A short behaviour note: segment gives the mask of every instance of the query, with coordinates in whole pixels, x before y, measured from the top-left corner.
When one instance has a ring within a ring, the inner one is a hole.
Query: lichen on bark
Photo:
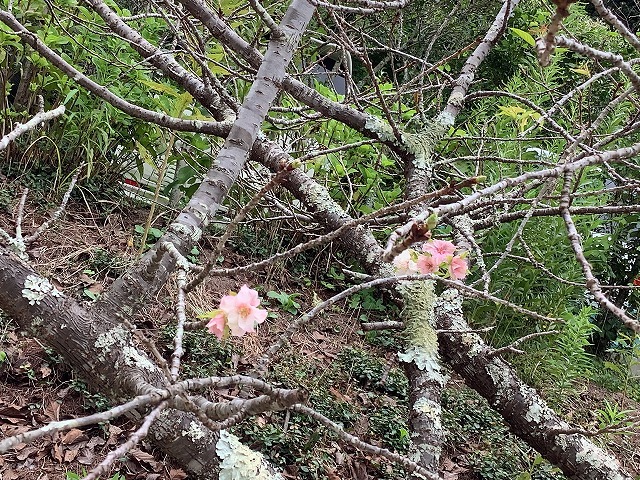
[[[434,306],[437,298],[434,289],[434,281],[405,282],[398,287],[403,297],[405,304],[403,315],[406,327],[407,347],[406,352],[397,354],[401,360],[408,363],[413,361],[420,370],[427,372],[431,378],[441,385],[445,383],[446,379],[442,372],[438,352],[438,341],[437,334],[434,328],[435,321],[434,312]]]
[[[254,451],[242,444],[236,436],[224,430],[221,430],[219,439],[216,445],[216,453],[221,458],[219,480],[285,480],[280,474],[274,473],[261,453]]]

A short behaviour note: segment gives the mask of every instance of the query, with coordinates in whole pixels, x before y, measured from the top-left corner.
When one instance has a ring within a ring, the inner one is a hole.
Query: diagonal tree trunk
[[[499,357],[490,355],[494,350],[485,344],[479,335],[472,333],[443,333],[439,335],[442,355],[453,369],[464,377],[465,383],[486,398],[491,406],[503,416],[515,434],[540,453],[547,460],[561,469],[568,477],[583,480],[628,479],[632,478],[614,457],[580,434],[558,434],[553,430],[566,430],[571,427],[555,413],[534,390],[519,379],[513,368]],[[468,331],[469,327],[464,318],[462,310],[462,298],[456,290],[446,290],[436,306],[436,320],[438,329]]]

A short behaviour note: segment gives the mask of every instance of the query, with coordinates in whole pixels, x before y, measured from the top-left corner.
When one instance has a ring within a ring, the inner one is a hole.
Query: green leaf
[[[159,83],[148,80],[142,79],[137,80],[143,84],[158,92],[162,93],[167,94],[173,97],[177,97],[181,95],[176,89],[169,85]]]
[[[139,154],[143,161],[155,169],[157,167],[156,166],[155,162],[147,149],[141,144],[137,141],[135,143]]]
[[[89,289],[84,289],[83,291],[84,295],[91,299],[93,301],[97,300],[99,296],[99,295],[93,292]]]
[[[170,115],[177,117],[181,117],[184,111],[189,104],[191,104],[193,98],[188,92],[184,92],[184,93],[178,96],[174,105],[174,108]]]
[[[535,40],[532,35],[525,31],[518,29],[519,28],[510,27],[511,32],[522,39],[523,40],[530,45],[530,46],[535,47]]]
[[[66,96],[62,103],[62,104],[67,105],[69,101],[70,100],[79,93],[79,90],[77,89],[73,89],[69,91],[69,92]]]
[[[154,227],[151,227],[149,230],[149,234],[151,234],[155,239],[159,239],[162,235],[164,233],[160,230]]]
[[[608,369],[615,371],[617,373],[622,373],[622,370],[620,366],[614,363],[608,361],[604,361],[606,362],[603,362],[603,366]]]
[[[213,318],[217,316],[218,314],[223,313],[221,309],[217,309],[215,310],[209,311],[201,314],[197,316],[197,318],[202,319]]]

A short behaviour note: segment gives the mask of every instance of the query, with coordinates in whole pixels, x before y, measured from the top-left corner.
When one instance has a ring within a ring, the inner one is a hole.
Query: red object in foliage
[[[640,286],[640,277],[638,277],[633,280],[633,285],[636,286]]]
[[[132,179],[126,178],[124,179],[124,183],[135,187],[139,187],[141,185],[136,181]]]

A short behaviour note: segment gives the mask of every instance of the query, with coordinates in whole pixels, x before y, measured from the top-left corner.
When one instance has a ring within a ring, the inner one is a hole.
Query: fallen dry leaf
[[[84,448],[81,455],[77,457],[77,462],[83,465],[91,465],[95,460],[96,455],[95,454],[92,449],[86,448]]]
[[[187,478],[187,474],[182,470],[180,469],[170,469],[169,475],[170,479],[171,480],[183,480]]]
[[[2,480],[16,480],[20,478],[20,475],[15,471],[11,469],[8,469],[3,472]]]
[[[38,452],[40,450],[38,447],[30,446],[32,447],[27,447],[21,450],[16,456],[17,460],[23,461],[28,458],[31,454]]]
[[[63,463],[63,449],[61,445],[56,445],[52,447],[51,453],[52,457],[59,463]]]
[[[60,408],[61,404],[57,401],[53,401],[49,403],[49,404],[44,410],[44,412],[48,418],[52,421],[59,421],[59,416]]]
[[[68,445],[82,441],[86,441],[90,439],[86,436],[82,430],[76,429],[71,429],[66,433],[62,439],[62,444]]]
[[[154,457],[150,454],[142,451],[138,449],[133,449],[128,453],[141,463],[145,463],[151,467],[156,472],[162,470],[162,464],[156,461]]]
[[[75,460],[79,452],[78,450],[74,449],[69,449],[71,450],[67,450],[64,454],[64,462],[67,463],[71,462]]]

